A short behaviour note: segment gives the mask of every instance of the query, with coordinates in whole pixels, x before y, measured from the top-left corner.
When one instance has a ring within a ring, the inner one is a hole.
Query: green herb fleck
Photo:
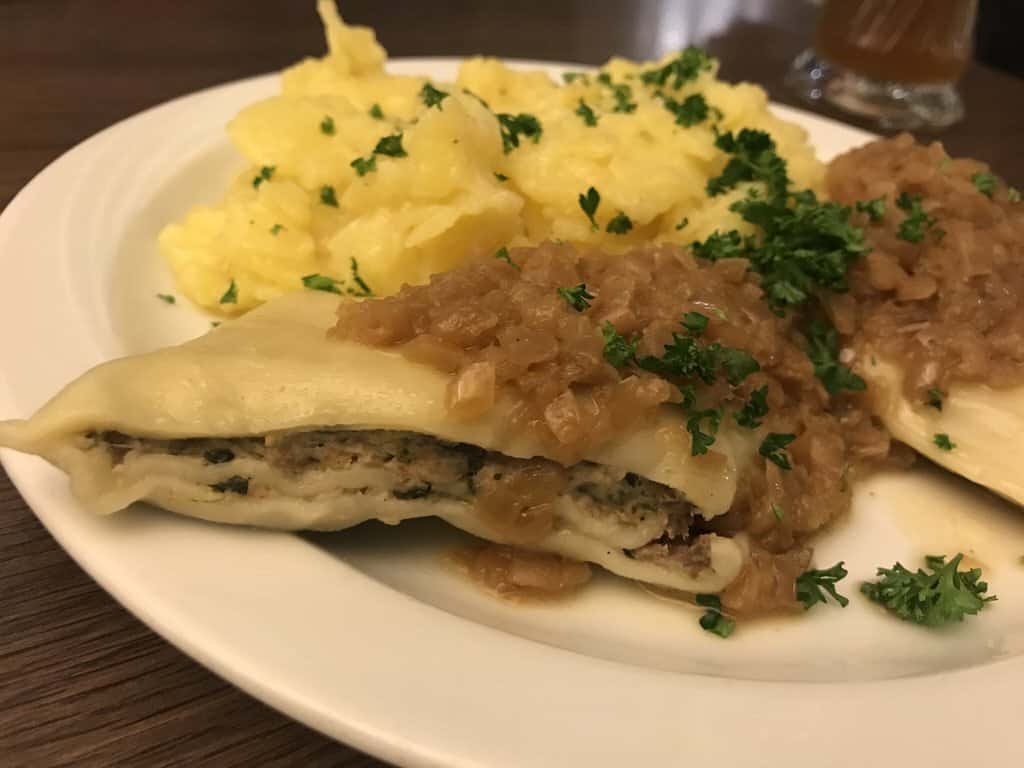
[[[236,304],[237,302],[238,292],[235,280],[232,278],[228,288],[221,297],[219,301],[220,304]]]
[[[767,132],[743,128],[735,137],[730,131],[716,137],[715,146],[731,156],[720,175],[712,178],[707,182],[706,193],[712,197],[725,193],[743,182],[759,181],[766,184],[770,201],[785,197],[788,181],[786,161],[777,154],[775,142]]]
[[[783,449],[795,440],[795,435],[787,433],[769,433],[762,442],[759,448],[759,454],[785,471],[792,469],[788,454]]]
[[[356,258],[350,258],[350,268],[352,281],[358,286],[354,289],[350,288],[348,291],[351,295],[368,297],[372,297],[374,294],[368,285],[359,274],[359,266]]]
[[[285,227],[279,223],[275,223],[269,230],[270,234],[275,236],[285,229]]]
[[[805,572],[797,578],[795,588],[795,597],[808,609],[819,603],[826,604],[828,595],[842,607],[847,607],[849,599],[837,592],[836,584],[848,575],[842,560],[829,569],[821,570],[812,569]]]
[[[815,374],[830,394],[836,394],[842,390],[863,391],[867,388],[865,381],[846,366],[841,364],[838,359],[838,335],[835,329],[819,321],[813,321],[808,328],[808,345],[807,354],[813,365]]]
[[[585,283],[581,283],[571,288],[559,287],[556,292],[574,309],[578,312],[582,312],[590,307],[590,301],[595,297],[587,291]]]
[[[232,450],[225,448],[207,449],[203,455],[206,462],[210,464],[221,464],[230,462],[234,460],[235,455]]]
[[[784,510],[781,506],[773,503],[770,506],[771,511],[775,517],[778,521],[782,521],[785,515]]]
[[[722,413],[721,409],[708,409],[694,412],[689,416],[686,426],[687,430],[691,435],[691,455],[695,456],[706,454],[709,448],[715,441],[715,437],[720,425]],[[700,425],[703,420],[708,420],[708,432],[703,432]]]
[[[752,391],[748,400],[740,410],[734,413],[734,417],[739,426],[750,429],[755,429],[761,426],[761,420],[768,412],[767,396],[768,386],[764,386]]]
[[[333,278],[324,275],[316,274],[312,274],[301,277],[302,284],[309,289],[339,294],[343,293],[338,286],[339,281]]]
[[[1015,203],[1020,202],[1022,198],[1021,192],[1015,187],[1009,187],[1007,193],[1007,198],[1008,202]]]
[[[709,107],[704,96],[700,94],[694,94],[679,102],[667,97],[662,97],[665,108],[675,116],[675,123],[684,127],[691,127],[704,121],[709,113]]]
[[[369,115],[375,119],[381,120],[384,119],[384,114],[379,104],[374,103],[369,110]]]
[[[371,172],[376,171],[376,156],[371,154],[371,155],[365,158],[357,158],[350,163],[350,166],[354,168],[358,176],[362,177]]]
[[[583,119],[584,124],[592,127],[597,125],[598,119],[592,108],[581,98],[578,106],[574,113]]]
[[[258,188],[265,181],[269,181],[272,177],[276,169],[276,166],[262,166],[259,171],[258,175],[253,178],[252,185],[254,188]]]
[[[913,573],[897,562],[890,568],[877,568],[877,576],[882,577],[876,582],[865,582],[860,587],[863,594],[873,601],[879,603],[903,620],[931,627],[962,621],[967,615],[975,615],[983,609],[986,603],[996,600],[996,596],[985,596],[989,585],[981,579],[981,570],[976,568],[965,572],[957,570],[964,554],[959,553],[947,563],[945,556],[926,556],[925,563],[930,572],[920,569]]]
[[[210,325],[211,325],[212,328],[216,328],[220,326],[221,325],[221,321],[211,321]]]
[[[597,76],[597,81],[611,90],[615,105],[612,112],[629,114],[634,112],[638,105],[632,101],[632,88],[627,84],[617,84],[613,82],[609,73],[603,72]]]
[[[535,143],[539,142],[543,131],[541,123],[534,115],[522,113],[516,115],[501,113],[496,115],[499,123],[504,153],[507,154],[520,145],[520,135],[530,139]]]
[[[373,155],[382,155],[397,158],[406,157],[407,153],[402,146],[403,132],[381,138],[378,142],[373,151]]]
[[[953,450],[956,446],[956,444],[952,442],[948,434],[944,433],[936,433],[933,438],[933,442],[940,450],[948,452]]]
[[[897,235],[902,239],[912,243],[918,243],[922,241],[927,230],[934,226],[936,220],[927,214],[922,208],[920,195],[912,195],[904,192],[899,195],[896,202],[896,206],[908,214],[900,224]]]
[[[971,180],[975,187],[978,191],[991,199],[996,189],[997,183],[997,178],[994,174],[986,172],[980,172],[972,175]]]
[[[504,174],[498,172],[494,172],[494,176],[498,182],[504,182],[510,178]]]
[[[521,271],[521,267],[511,259],[507,247],[503,246],[496,251],[495,258],[505,262],[516,269]]]
[[[633,224],[631,220],[623,211],[619,211],[618,214],[609,221],[606,227],[606,232],[613,234],[623,235],[632,230]]]
[[[602,325],[602,334],[604,341],[604,347],[603,354],[605,359],[616,368],[620,368],[634,360],[639,340],[629,341],[619,333],[611,323],[607,321]]]
[[[219,482],[209,485],[210,488],[220,493],[232,493],[240,495],[247,495],[249,488],[249,479],[236,475]]]
[[[679,231],[685,228],[689,223],[688,217],[684,217],[675,227],[675,231]]]
[[[943,411],[943,402],[945,395],[939,388],[929,388],[927,391],[926,405],[939,411]]]
[[[419,96],[427,108],[435,107],[439,110],[443,110],[443,100],[449,96],[449,93],[438,89],[428,82],[423,85]]]
[[[176,304],[176,299],[174,295],[158,293],[156,294],[157,298],[167,304],[172,305]]]
[[[339,206],[334,187],[334,186],[326,185],[320,188],[320,201],[325,205],[337,208]]]
[[[691,250],[696,258],[712,261],[716,261],[723,258],[734,258],[746,256],[754,246],[752,239],[741,237],[738,231],[732,230],[722,233],[717,231],[711,234],[704,242],[694,241],[691,246]]]
[[[329,114],[323,118],[320,124],[320,129],[323,134],[328,135],[334,135],[336,132],[336,127],[333,119]]]
[[[598,227],[595,217],[601,199],[599,193],[594,187],[590,187],[585,194],[578,195],[578,202],[580,207],[590,221],[592,230],[596,231]]]
[[[699,621],[701,628],[724,639],[729,637],[735,629],[736,621],[717,611],[709,610],[703,615]]]
[[[685,49],[675,58],[664,66],[641,72],[641,80],[644,84],[662,86],[669,84],[673,89],[677,90],[685,83],[696,79],[700,72],[711,69],[712,61],[702,49],[692,46]]]
[[[701,313],[694,311],[690,311],[683,314],[682,326],[693,336],[700,336],[706,329],[709,322],[709,318]]]
[[[580,72],[565,72],[561,74],[564,84],[570,84],[578,80],[586,84],[589,82],[589,77],[587,74]]]
[[[886,199],[884,195],[877,198],[865,201],[857,201],[855,207],[857,211],[868,215],[870,221],[874,223],[882,221],[884,217],[886,209]]]

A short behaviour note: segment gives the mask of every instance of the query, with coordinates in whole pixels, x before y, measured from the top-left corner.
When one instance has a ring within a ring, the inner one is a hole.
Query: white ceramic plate
[[[141,507],[108,519],[90,517],[74,504],[62,474],[33,458],[6,452],[3,459],[14,482],[54,536],[98,582],[136,615],[191,656],[260,699],[328,734],[391,761],[420,765],[494,766],[623,765],[814,766],[1024,764],[1017,709],[1024,680],[1024,514],[959,480],[929,469],[878,477],[858,488],[852,516],[817,542],[817,564],[847,561],[849,608],[818,607],[801,620],[743,624],[727,642],[699,630],[695,610],[661,600],[611,577],[600,578],[573,601],[516,607],[489,598],[444,567],[439,554],[460,536],[431,522],[405,523],[398,530],[372,525],[338,535],[300,536],[210,525]],[[154,246],[158,230],[197,202],[214,201],[241,162],[227,141],[223,126],[242,106],[276,91],[275,77],[261,77],[190,95],[117,124],[70,151],[31,181],[0,218],[0,417],[27,416],[73,377],[105,359],[186,339],[208,329],[209,320],[183,302],[168,307],[153,296],[174,288]],[[924,553],[963,550],[982,564],[999,601],[973,621],[934,633],[892,619],[857,595],[857,583],[897,559],[916,566]],[[861,131],[781,106],[777,112],[805,126],[824,159],[871,138]],[[425,59],[393,62],[392,70],[452,79],[456,60]]]

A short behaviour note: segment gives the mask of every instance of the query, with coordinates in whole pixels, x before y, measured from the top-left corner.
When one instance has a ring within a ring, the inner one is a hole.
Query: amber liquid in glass
[[[952,83],[961,76],[970,58],[972,26],[977,0],[828,0],[820,17],[816,33],[815,48],[827,60],[873,80],[916,84]]]

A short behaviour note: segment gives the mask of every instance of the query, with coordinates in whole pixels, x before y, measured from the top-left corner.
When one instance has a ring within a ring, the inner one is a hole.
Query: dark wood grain
[[[144,627],[103,592],[57,547],[0,471],[0,764],[13,766],[104,765],[238,765],[371,766],[378,762],[313,732],[258,703],[192,662]],[[240,0],[130,2],[126,0],[4,0],[0,10],[0,209],[36,173],[69,147],[120,118],[194,89],[278,68],[324,48],[312,0],[260,2]],[[550,0],[461,0],[439,4],[347,0],[342,7],[350,21],[374,25],[391,55],[485,54],[598,63],[612,54],[649,58],[691,42],[703,43],[722,59],[724,77],[760,82],[777,101],[795,103],[781,84],[786,65],[808,39],[814,19],[809,4],[788,0],[758,3]],[[1017,185],[1024,180],[1024,82],[974,64],[962,83],[969,119],[941,137],[952,153],[980,156]]]

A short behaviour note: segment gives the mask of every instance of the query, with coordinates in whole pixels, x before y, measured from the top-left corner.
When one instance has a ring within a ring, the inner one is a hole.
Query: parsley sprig
[[[907,214],[898,229],[897,236],[902,239],[912,243],[919,243],[924,239],[925,233],[934,226],[936,220],[923,210],[921,195],[913,195],[903,192],[897,197],[896,206]]]
[[[808,328],[808,345],[807,354],[813,365],[815,376],[820,380],[830,394],[836,394],[842,390],[863,391],[867,388],[864,380],[838,361],[838,336],[836,330],[820,321],[813,321]]]
[[[581,193],[578,197],[578,202],[580,207],[591,223],[591,229],[596,231],[598,227],[595,216],[601,200],[600,194],[592,185],[585,193]]]
[[[426,82],[423,86],[420,92],[420,98],[428,109],[436,107],[438,110],[443,111],[443,100],[449,97],[449,93],[436,88],[430,82]]]
[[[735,629],[736,621],[722,613],[721,599],[715,594],[697,594],[694,599],[698,605],[707,609],[699,621],[701,628],[724,639],[729,637]]]
[[[796,439],[796,435],[789,433],[769,433],[763,440],[759,448],[759,454],[779,467],[784,470],[791,470],[792,466],[785,448]]]
[[[795,597],[808,609],[818,603],[826,604],[828,595],[842,607],[847,607],[849,599],[837,592],[836,584],[848,575],[842,560],[828,569],[821,570],[812,569],[805,572],[798,577],[795,584]]]
[[[571,288],[561,287],[557,289],[557,293],[574,309],[578,312],[583,312],[591,306],[590,301],[594,299],[594,295],[588,292],[584,283],[581,283]]]
[[[514,114],[501,113],[496,115],[499,123],[504,153],[507,154],[520,145],[520,136],[530,139],[535,143],[539,142],[543,129],[541,123],[535,116],[525,113]]]
[[[709,179],[706,186],[706,193],[712,197],[725,193],[743,182],[763,182],[767,187],[769,200],[777,200],[785,196],[789,182],[786,161],[777,154],[775,142],[767,132],[743,128],[735,137],[732,132],[721,133],[716,139],[715,146],[731,157],[720,175]]]
[[[677,90],[686,83],[695,80],[702,71],[710,70],[712,66],[712,60],[703,49],[690,45],[664,66],[641,72],[641,80],[644,84],[662,87],[667,86]]]
[[[890,568],[877,568],[877,576],[881,577],[877,582],[866,582],[861,585],[861,592],[871,600],[880,604],[904,620],[931,627],[962,621],[966,616],[978,614],[987,603],[996,600],[996,596],[987,596],[988,584],[981,580],[981,570],[977,568],[966,571],[958,570],[964,554],[959,553],[947,563],[945,556],[926,556],[925,563],[928,571],[921,569],[911,572],[898,562]]]

